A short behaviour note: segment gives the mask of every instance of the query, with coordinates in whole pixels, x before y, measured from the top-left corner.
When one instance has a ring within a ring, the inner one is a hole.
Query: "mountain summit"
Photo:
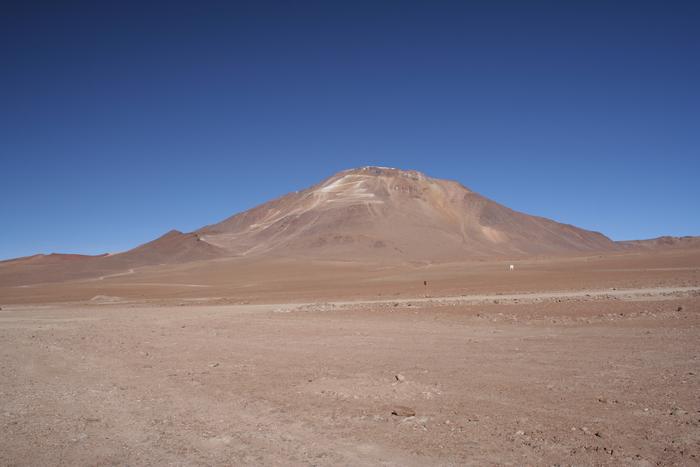
[[[235,255],[281,255],[349,259],[393,258],[408,260],[454,260],[489,256],[547,254],[609,250],[617,248],[616,244],[604,235],[539,217],[519,213],[486,198],[453,181],[431,178],[417,171],[380,167],[364,167],[343,171],[308,189],[287,195],[231,217],[219,223],[205,227],[196,232],[201,240]]]

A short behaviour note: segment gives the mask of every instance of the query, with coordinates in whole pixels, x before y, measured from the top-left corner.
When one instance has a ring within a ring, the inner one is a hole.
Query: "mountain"
[[[655,238],[642,240],[632,240],[616,242],[620,245],[626,248],[635,249],[672,249],[695,248],[700,247],[700,237],[694,236],[685,236],[681,237],[667,236],[663,236]]]
[[[378,167],[364,167],[341,172],[305,190],[289,194],[190,233],[172,231],[153,241],[122,253],[96,256],[70,255],[41,255],[0,262],[0,285],[13,285],[105,276],[146,266],[211,260],[224,257],[331,259],[367,262],[380,261],[433,261],[440,262],[492,257],[515,257],[613,251],[623,248],[602,234],[515,211],[473,192],[457,182],[431,178],[417,171]]]
[[[488,199],[456,182],[431,178],[419,172],[377,167],[366,167],[341,172],[306,190],[290,194],[196,231],[205,242],[237,255],[282,255],[347,259],[393,258],[397,259],[445,261],[479,257],[532,255],[614,250],[618,246],[604,235],[546,219],[517,212]]]
[[[228,255],[227,252],[200,240],[195,233],[184,233],[173,230],[152,241],[125,252],[116,254],[104,254],[95,256],[71,254],[41,254],[4,261],[0,261],[0,285],[19,285],[44,282],[55,282],[82,278],[107,276],[143,266],[163,264],[183,263],[192,261],[213,259]]]
[[[229,255],[226,251],[202,240],[197,233],[183,233],[176,230],[172,230],[159,238],[128,251],[114,256],[124,263],[133,266],[145,264],[179,263],[200,260],[212,259]]]

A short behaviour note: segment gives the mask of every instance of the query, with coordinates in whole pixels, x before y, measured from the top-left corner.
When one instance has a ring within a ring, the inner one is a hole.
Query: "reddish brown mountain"
[[[430,178],[418,172],[376,167],[366,167],[341,172],[306,190],[288,195],[199,230],[202,240],[238,255],[284,255],[349,259],[393,258],[405,260],[430,260],[441,261],[493,256],[514,256],[612,250],[618,246],[602,234],[514,211],[471,191],[457,182]]]
[[[681,237],[667,236],[663,236],[655,238],[642,240],[637,240],[621,241],[617,243],[626,248],[631,249],[672,249],[695,248],[700,247],[700,237],[694,236],[685,236]]]
[[[66,254],[37,255],[0,262],[0,286],[21,285],[44,282],[52,282],[91,277],[107,276],[139,267],[162,264],[168,264],[210,259],[226,256],[227,252],[200,240],[197,234],[181,232],[174,230],[157,239],[125,252],[111,255],[107,254],[95,256]]]
[[[0,285],[14,285],[108,275],[146,266],[208,260],[230,256],[256,258],[284,257],[338,259],[365,262],[378,261],[454,261],[477,258],[565,254],[615,250],[621,247],[602,234],[511,210],[472,191],[457,182],[430,178],[419,172],[377,167],[366,167],[341,172],[306,190],[292,193],[191,233],[172,231],[153,241],[123,253],[98,256],[64,255],[39,255],[0,263]]]

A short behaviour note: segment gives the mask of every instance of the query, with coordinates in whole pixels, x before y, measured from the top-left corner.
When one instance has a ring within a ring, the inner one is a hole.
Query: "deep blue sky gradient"
[[[125,250],[174,228],[187,232],[296,189],[304,188],[340,170],[369,164],[421,170],[431,176],[454,179],[508,207],[603,232],[615,239],[700,234],[700,2],[526,1],[374,1],[362,2],[100,2],[4,2],[0,20],[0,259],[50,251],[94,253]]]

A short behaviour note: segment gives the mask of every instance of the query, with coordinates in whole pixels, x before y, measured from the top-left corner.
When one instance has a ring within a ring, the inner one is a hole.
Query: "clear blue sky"
[[[420,170],[432,176],[453,179],[509,207],[603,232],[615,239],[700,234],[700,2],[534,1],[371,1],[263,2],[31,2],[4,3],[0,19],[0,259],[42,252],[96,253],[125,250],[174,228],[189,231],[293,190],[304,188],[337,171],[362,165],[381,165]]]

